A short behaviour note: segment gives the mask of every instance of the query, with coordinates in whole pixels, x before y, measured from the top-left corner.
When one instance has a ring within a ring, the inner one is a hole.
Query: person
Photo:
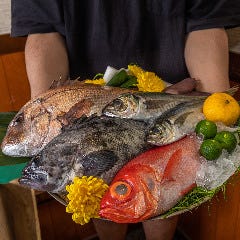
[[[228,40],[225,28],[234,27],[240,25],[240,2],[235,0],[187,0],[183,1],[171,0],[167,1],[161,0],[120,0],[116,1],[102,0],[85,0],[81,1],[73,0],[54,0],[50,1],[44,0],[12,0],[12,37],[27,36],[25,52],[26,67],[31,89],[31,96],[33,97],[47,90],[53,81],[59,79],[92,78],[96,73],[104,72],[108,65],[117,68],[125,67],[130,63],[135,63],[149,71],[153,71],[166,81],[174,84],[189,76],[197,80],[196,91],[210,92],[223,91],[229,88],[228,63]],[[177,217],[164,220],[147,221],[143,223],[146,239],[161,239],[165,240],[172,239],[177,223]],[[118,224],[96,220],[95,227],[101,239],[124,239],[127,231],[127,224]]]

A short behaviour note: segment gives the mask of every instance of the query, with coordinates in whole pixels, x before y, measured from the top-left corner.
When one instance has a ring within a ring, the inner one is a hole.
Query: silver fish
[[[128,93],[122,94],[118,97],[108,104],[106,106],[103,110],[103,114],[112,117],[128,118],[142,120],[154,119],[162,114],[166,111],[175,107],[180,103],[184,102],[201,101],[207,98],[207,96],[194,96],[180,95],[176,95],[165,93],[146,93],[140,92],[138,93]]]
[[[75,176],[96,176],[100,177],[109,183],[115,175],[118,170],[128,161],[139,154],[148,149],[149,144],[146,143],[146,138],[147,126],[145,122],[127,119],[110,118],[105,116],[95,117],[83,121],[82,119],[70,126],[66,127],[62,133],[55,138],[36,156],[32,159],[22,172],[22,176],[19,180],[20,184],[27,186],[34,189],[56,193],[64,193],[66,185],[70,183]]]
[[[194,131],[196,125],[200,120],[204,119],[204,115],[202,113],[202,109],[203,101],[193,101],[191,102],[186,102],[180,103],[173,108],[167,111],[154,121],[153,125],[150,129],[147,138],[147,142],[158,146],[165,145],[176,141],[182,138],[188,134]]]

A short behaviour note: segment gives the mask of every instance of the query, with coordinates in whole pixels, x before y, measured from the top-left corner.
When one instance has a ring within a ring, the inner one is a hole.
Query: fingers
[[[168,87],[164,90],[164,92],[172,94],[184,94],[192,92],[196,88],[197,84],[198,81],[196,79],[192,78],[186,78],[179,82]]]

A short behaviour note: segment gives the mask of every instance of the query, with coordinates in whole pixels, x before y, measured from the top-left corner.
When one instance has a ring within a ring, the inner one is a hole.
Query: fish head
[[[184,137],[189,133],[194,131],[195,126],[198,120],[202,118],[202,108],[203,100],[194,100],[182,102],[178,104],[172,108],[163,113],[161,116],[154,120],[153,124],[150,128],[147,138],[147,142],[154,145],[160,146],[172,143]]]
[[[171,123],[167,118],[166,120],[159,122],[155,123],[153,127],[152,128],[151,127],[147,136],[147,142],[153,145],[160,146],[165,145],[171,143],[175,140],[177,131],[176,126]]]
[[[77,148],[73,146],[65,146],[64,148],[59,144],[54,144],[46,151],[45,149],[39,154],[33,157],[24,169],[23,169],[21,178],[19,180],[20,184],[33,189],[44,191],[53,192],[57,193],[65,191],[65,186],[71,181],[74,176],[75,167],[74,163],[76,159],[73,155]]]
[[[156,200],[152,193],[153,188],[155,188],[155,183],[151,177],[153,177],[152,173],[149,174],[149,170],[148,166],[141,166],[137,165],[137,167],[133,166],[127,172],[121,171],[122,175],[116,175],[116,177],[111,184],[108,190],[103,197],[101,201],[99,213],[101,217],[120,223],[134,223],[139,222],[148,218],[155,210],[157,206]]]
[[[22,108],[16,115],[10,123],[7,129],[7,131],[1,145],[2,151],[4,154],[12,156],[34,156],[43,148],[44,142],[48,134],[50,126],[51,116],[51,110],[44,106],[43,102],[41,98],[37,98],[36,100],[30,101],[22,107]]]
[[[136,115],[139,109],[139,97],[135,96],[135,95],[130,93],[126,93],[121,95],[108,104],[106,106],[103,110],[103,114],[112,117],[131,118]]]

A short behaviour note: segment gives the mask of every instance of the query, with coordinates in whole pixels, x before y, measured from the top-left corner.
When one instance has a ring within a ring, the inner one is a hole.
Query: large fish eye
[[[125,105],[121,99],[115,99],[113,102],[113,104],[116,110],[118,111],[122,111],[126,110],[127,106]]]
[[[12,123],[13,127],[14,126],[23,122],[24,121],[24,117],[23,113],[17,115],[16,116],[13,122]]]
[[[131,185],[125,182],[119,181],[115,183],[110,187],[110,192],[112,196],[113,197],[118,199],[121,200],[126,198],[130,195],[132,187],[130,186]]]
[[[156,125],[151,129],[150,133],[151,131],[151,134],[161,134],[161,127],[160,129],[158,125]]]

